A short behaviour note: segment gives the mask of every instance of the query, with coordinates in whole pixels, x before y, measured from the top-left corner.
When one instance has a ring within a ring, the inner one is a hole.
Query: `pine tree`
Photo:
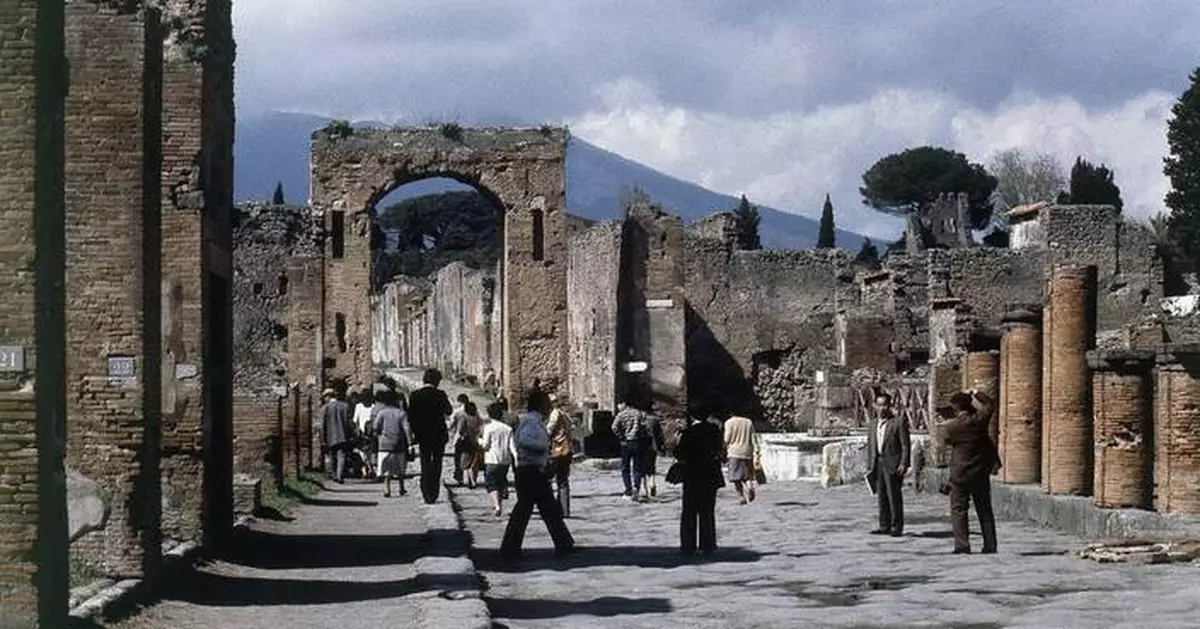
[[[830,249],[836,247],[836,235],[833,211],[833,206],[829,194],[827,193],[824,203],[819,225],[817,248],[822,249]]]
[[[1120,211],[1123,206],[1119,188],[1113,181],[1114,173],[1103,164],[1097,166],[1078,156],[1077,160],[1071,171],[1068,198],[1070,204],[1091,205],[1113,205]]]
[[[1168,221],[1169,236],[1183,259],[1184,265],[1200,271],[1200,67],[1191,72],[1189,86],[1173,107],[1172,116],[1168,123],[1167,139],[1170,156],[1164,160],[1164,174],[1171,180],[1172,188],[1165,197],[1165,203],[1171,211]]]
[[[879,268],[879,254],[877,249],[870,239],[866,238],[863,242],[861,247],[855,259],[855,263],[871,268]]]
[[[762,248],[759,231],[760,216],[757,207],[749,203],[744,194],[734,212],[737,219],[737,230],[738,248],[746,250],[754,250]]]
[[[274,191],[272,203],[275,205],[285,205],[285,200],[283,188],[281,180],[279,181]]]

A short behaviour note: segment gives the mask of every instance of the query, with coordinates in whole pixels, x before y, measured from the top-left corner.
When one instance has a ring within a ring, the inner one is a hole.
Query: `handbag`
[[[755,482],[758,484],[766,484],[767,480],[765,475],[765,471],[761,459],[761,455],[756,454],[753,465],[754,469]]]
[[[664,478],[666,482],[673,485],[682,483],[684,474],[684,463],[681,461],[675,461],[669,468]]]

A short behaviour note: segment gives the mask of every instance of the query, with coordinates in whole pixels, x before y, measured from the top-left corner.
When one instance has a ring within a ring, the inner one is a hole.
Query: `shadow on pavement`
[[[217,607],[242,606],[311,605],[343,603],[396,598],[420,592],[437,590],[441,592],[467,590],[478,587],[470,575],[432,575],[393,581],[372,582],[282,579],[229,576],[197,571],[165,587],[158,596],[159,600],[172,600]]]
[[[534,570],[567,570],[600,566],[632,566],[650,568],[665,568],[704,563],[750,563],[759,561],[765,554],[759,552],[737,547],[719,548],[711,559],[684,556],[675,547],[645,546],[589,546],[582,546],[578,552],[565,557],[556,556],[552,549],[525,549],[519,559],[509,560],[501,558],[498,549],[475,549],[471,554],[480,572],[518,573]]]
[[[378,506],[378,502],[373,500],[369,501],[348,500],[301,497],[300,502],[305,505],[328,507],[371,507]]]
[[[341,567],[365,567],[408,563],[422,556],[431,556],[430,536],[458,531],[444,531],[439,529],[418,534],[372,535],[300,535],[276,534],[260,531],[245,531],[237,534],[210,557],[238,565],[266,569],[330,568]]]
[[[494,618],[525,620],[558,618],[568,616],[608,617],[627,615],[669,613],[674,609],[667,599],[653,598],[602,597],[588,601],[572,601],[537,599],[485,599]]]

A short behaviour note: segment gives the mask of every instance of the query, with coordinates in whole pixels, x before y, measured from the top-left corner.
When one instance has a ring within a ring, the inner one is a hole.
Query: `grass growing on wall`
[[[299,477],[290,477],[285,480],[282,490],[272,488],[263,492],[262,501],[262,510],[267,513],[277,514],[286,518],[291,518],[294,508],[306,499],[314,496],[323,489],[323,480],[321,474],[306,471],[300,473]]]

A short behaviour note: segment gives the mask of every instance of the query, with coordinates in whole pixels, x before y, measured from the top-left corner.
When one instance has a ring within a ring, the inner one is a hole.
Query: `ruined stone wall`
[[[307,208],[254,204],[237,208],[234,235],[234,267],[233,300],[235,305],[233,335],[234,446],[233,466],[236,471],[261,479],[265,484],[282,482],[283,472],[280,398],[288,394],[292,384],[314,389],[308,382],[300,383],[291,370],[314,364],[312,335],[317,323],[314,310],[319,306],[319,284],[316,264],[320,235]],[[292,326],[300,326],[296,338],[292,337]],[[295,360],[290,356],[294,345],[298,354]]]
[[[645,363],[645,371],[624,370],[618,377],[618,397],[631,395],[648,396],[653,404],[653,412],[666,419],[664,427],[670,439],[686,412],[687,398],[685,375],[686,370],[683,229],[681,220],[652,205],[639,203],[628,207],[622,233],[620,269],[618,285],[618,320],[617,351],[620,362]]]
[[[230,509],[231,478],[227,474],[231,412],[231,401],[218,382],[206,381],[230,374],[231,358],[227,341],[209,328],[214,315],[231,318],[231,295],[214,287],[209,276],[220,276],[226,286],[231,278],[232,240],[232,146],[234,129],[233,88],[234,51],[230,0],[171,0],[160,3],[164,13],[162,156],[162,229],[164,253],[162,267],[163,393],[163,525],[165,536],[179,540],[198,539],[204,519],[217,517]],[[202,493],[207,486],[211,495],[210,514],[204,515]],[[210,528],[223,529],[232,522],[209,522]],[[205,477],[205,458],[215,467]],[[206,419],[217,426],[204,427]]]
[[[1047,256],[1042,252],[1032,250],[1018,251],[989,247],[974,247],[946,250],[944,258],[948,267],[949,297],[959,298],[975,326],[997,329],[1008,306],[1015,303],[1040,303],[1044,295]]]
[[[444,267],[434,275],[431,292],[425,303],[429,325],[427,343],[432,354],[429,366],[437,366],[447,375],[465,376],[481,382],[490,367],[491,319],[492,297],[488,285],[494,281],[490,272],[471,268],[456,261]]]
[[[398,365],[403,363],[400,354],[400,337],[401,331],[399,311],[399,287],[395,284],[386,284],[380,292],[371,297],[372,321],[372,359],[375,364],[387,364]]]
[[[376,202],[401,185],[430,176],[451,176],[477,187],[505,212],[504,282],[502,310],[505,316],[503,354],[506,393],[513,397],[537,376],[551,391],[566,383],[566,300],[565,147],[567,135],[563,129],[450,129],[445,127],[374,130],[328,128],[313,135],[313,209],[331,232],[336,220],[341,228],[329,238],[326,247],[326,334],[325,350],[329,377],[371,378],[369,300],[371,260],[371,213]]]
[[[160,441],[161,437],[161,275],[160,190],[161,102],[156,99],[161,90],[162,40],[152,11],[147,25],[138,5],[84,1],[67,4],[66,40],[71,86],[66,103],[67,314],[68,370],[68,467],[99,483],[111,511],[107,523],[72,544],[73,557],[105,574],[127,576],[153,575],[161,559]]]
[[[756,356],[770,359],[770,353],[789,350],[805,351],[805,378],[811,378],[811,371],[831,361],[836,348],[832,315],[840,308],[858,303],[858,288],[853,282],[850,255],[840,251],[733,251],[732,241],[703,237],[710,230],[729,235],[729,230],[713,228],[710,220],[704,230],[689,228],[685,235],[685,292],[687,299],[687,376],[691,402],[701,413],[720,408],[761,414],[761,393],[755,393],[752,378]],[[795,384],[784,384],[778,395],[796,395]],[[795,417],[767,420],[794,423]]]
[[[594,403],[599,409],[614,410],[616,405],[617,333],[618,308],[617,301],[621,244],[622,224],[614,221],[599,224],[573,233],[569,244],[568,293],[568,396],[576,404]]]

